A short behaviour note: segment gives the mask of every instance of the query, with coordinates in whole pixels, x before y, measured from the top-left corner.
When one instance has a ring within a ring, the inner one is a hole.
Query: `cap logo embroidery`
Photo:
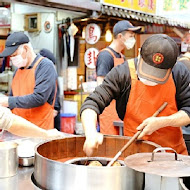
[[[163,62],[164,58],[164,57],[161,53],[157,53],[153,55],[153,62],[156,64],[161,64]]]

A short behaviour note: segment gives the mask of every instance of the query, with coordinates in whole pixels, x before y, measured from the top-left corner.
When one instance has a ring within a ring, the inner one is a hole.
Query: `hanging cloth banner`
[[[114,6],[128,9],[142,12],[154,14],[156,13],[156,0],[102,0],[102,3],[105,4],[110,5],[114,5]]]
[[[70,38],[70,54],[71,62],[73,62],[74,56],[74,49],[75,41],[74,37],[78,31],[78,29],[74,23],[71,23],[71,24],[68,29],[68,31]]]

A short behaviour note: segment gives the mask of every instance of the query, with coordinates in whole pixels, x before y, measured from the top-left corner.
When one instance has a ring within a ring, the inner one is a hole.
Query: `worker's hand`
[[[157,130],[163,127],[165,127],[164,125],[163,118],[161,117],[152,117],[145,119],[137,128],[137,130],[142,130],[141,134],[138,137],[138,139],[140,139],[144,136],[146,135],[150,135]]]
[[[93,135],[86,135],[86,139],[83,147],[83,151],[85,152],[87,156],[91,156],[93,154],[94,150],[98,149],[98,146],[102,144],[103,142],[103,134],[96,132],[96,133],[91,134]]]
[[[0,129],[2,129],[2,128],[7,130],[12,124],[13,119],[12,116],[12,111],[11,113],[10,109],[0,106]]]
[[[65,135],[61,132],[60,132],[56,129],[49,129],[51,130],[47,130],[47,134],[46,138],[49,139],[53,139],[65,137]]]
[[[54,119],[57,115],[58,113],[58,111],[54,109],[53,112]]]
[[[8,103],[8,97],[0,97],[0,106],[8,107],[9,106]]]

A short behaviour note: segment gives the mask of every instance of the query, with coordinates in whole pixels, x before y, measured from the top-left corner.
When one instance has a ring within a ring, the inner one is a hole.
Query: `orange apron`
[[[134,60],[128,60],[130,70],[131,78],[131,89],[129,99],[127,105],[126,112],[124,120],[124,136],[133,136],[137,132],[136,128],[147,118],[153,115],[153,114],[164,102],[168,102],[168,104],[164,110],[158,116],[168,116],[177,112],[177,108],[176,101],[175,97],[176,91],[175,85],[171,74],[168,80],[165,84],[154,86],[149,86],[145,85],[137,79],[136,71],[135,67]],[[164,147],[170,147],[177,151],[177,153],[182,154],[188,155],[185,143],[183,138],[182,131],[180,127],[174,127],[168,126],[155,131],[152,135],[148,135],[143,137],[144,140],[148,140],[156,143]]]
[[[53,129],[54,127],[53,107],[54,103],[54,101],[52,105],[46,102],[44,105],[38,107],[25,109],[23,108],[14,108],[12,111],[13,113],[22,117],[42,128],[45,129]],[[35,71],[37,66],[43,58],[44,57],[40,57],[31,69],[18,69],[13,79],[12,84],[12,90],[13,96],[23,96],[31,94],[33,94],[35,85]],[[54,96],[54,100],[55,102],[55,98]]]
[[[112,101],[108,107],[106,107],[101,115],[99,115],[100,131],[100,132],[104,134],[119,135],[119,128],[114,126],[113,123],[113,121],[121,121],[118,116],[116,110],[116,102],[117,101],[113,100]],[[123,56],[121,53],[121,58],[116,58],[114,54],[110,49],[106,48],[101,51],[105,50],[107,51],[113,56],[114,60],[114,67],[121,64],[125,61]]]

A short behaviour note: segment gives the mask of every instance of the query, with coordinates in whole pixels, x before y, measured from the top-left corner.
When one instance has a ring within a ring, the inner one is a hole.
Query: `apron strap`
[[[56,85],[54,97],[53,102],[51,106],[52,106],[53,109],[54,107],[55,102],[56,98],[57,88],[58,83],[56,79]],[[33,67],[35,70],[37,66],[41,61],[43,58],[44,60],[44,57],[40,57],[36,62]]]
[[[117,58],[116,57],[113,52],[113,50],[112,52],[109,48],[105,48],[100,51],[104,51],[104,50],[109,52],[112,56],[113,58]],[[119,53],[122,59],[123,58],[124,60],[124,57],[122,53]]]
[[[136,70],[135,66],[134,59],[130,59],[126,61],[128,61],[129,71],[130,69],[131,78],[137,80],[138,78],[137,77]]]
[[[54,108],[56,97],[57,90],[58,86],[58,81],[56,79],[56,85],[54,97],[52,105],[52,108]]]
[[[180,58],[179,61],[184,60],[188,60],[186,59],[190,60],[190,57],[186,56],[184,56]]]
[[[43,58],[44,60],[44,57],[40,57],[35,63],[33,67],[35,70],[37,66],[41,61]]]

